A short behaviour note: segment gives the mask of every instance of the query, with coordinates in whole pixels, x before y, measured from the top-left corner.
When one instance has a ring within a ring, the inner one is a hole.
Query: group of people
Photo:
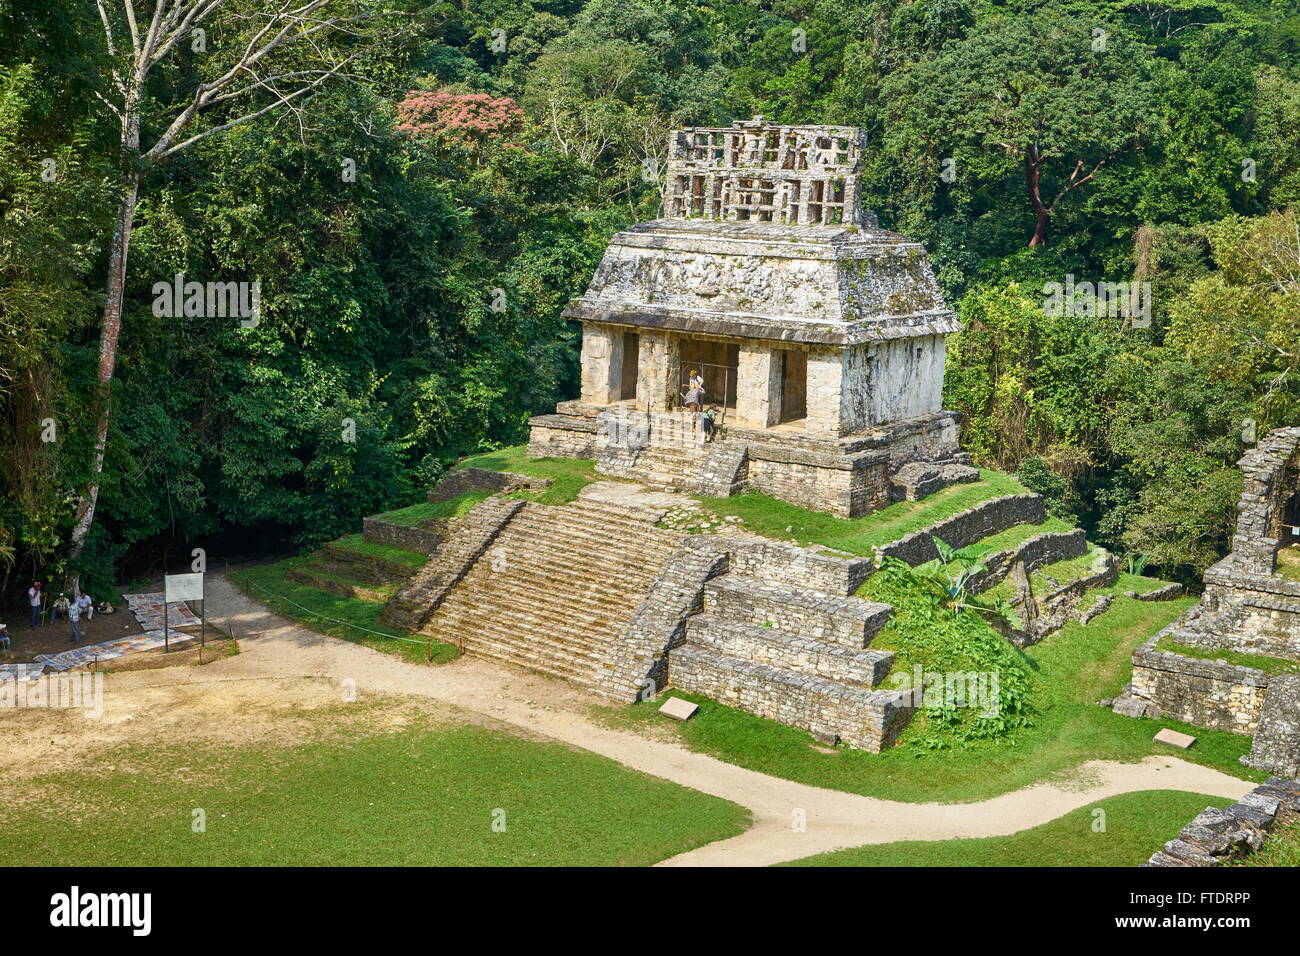
[[[94,601],[88,593],[76,590],[71,597],[65,592],[61,592],[58,598],[49,604],[50,614],[50,623],[56,623],[61,617],[66,618],[70,626],[70,642],[79,643],[81,638],[80,623],[83,615],[87,621],[92,620],[95,610]],[[41,581],[34,581],[27,593],[31,612],[30,628],[35,628],[39,625],[46,600]]]
[[[698,370],[691,370],[689,376],[689,384],[683,401],[686,407],[697,416],[697,420],[703,432],[706,441],[712,441],[716,428],[716,419],[719,409],[714,405],[701,412],[705,394],[703,378]]]

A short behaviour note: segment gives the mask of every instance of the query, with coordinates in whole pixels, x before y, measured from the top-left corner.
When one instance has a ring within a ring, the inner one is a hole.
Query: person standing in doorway
[[[685,403],[692,413],[698,413],[703,402],[704,392],[703,379],[698,370],[691,370],[690,374],[688,391],[685,398]]]
[[[70,637],[70,642],[74,643],[79,643],[80,639],[79,622],[81,614],[81,608],[79,602],[73,601],[69,605],[66,613],[69,621],[71,630]]]
[[[43,600],[42,585],[40,581],[34,581],[28,591],[28,595],[31,613],[30,626],[33,629],[39,625],[40,621],[41,608]]]

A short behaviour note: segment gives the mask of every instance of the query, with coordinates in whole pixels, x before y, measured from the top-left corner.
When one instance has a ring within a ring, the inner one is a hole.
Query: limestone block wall
[[[1300,661],[1300,582],[1287,581],[1277,576],[1256,576],[1225,569],[1225,565],[1231,566],[1230,559],[1211,568],[1205,575],[1206,590],[1200,603],[1201,613],[1198,619],[1205,626],[1192,630],[1188,642],[1228,648],[1243,652]]]
[[[1035,494],[1018,494],[990,500],[900,539],[883,548],[882,553],[914,566],[939,557],[931,537],[937,537],[954,548],[965,547],[993,534],[1022,523],[1039,524],[1047,518],[1042,498]]]
[[[745,342],[740,345],[737,375],[737,402],[735,412],[735,422],[739,425],[752,428],[765,428],[779,421],[782,404],[780,369],[780,361],[774,354],[770,343],[757,343]]]
[[[1026,573],[1031,573],[1041,567],[1085,554],[1088,548],[1085,532],[1077,528],[1067,532],[1047,532],[1031,537],[1013,549],[996,552],[981,559],[986,571],[972,577],[968,583],[968,590],[976,594],[987,590],[1003,580],[1017,563],[1023,563]]]
[[[637,405],[642,409],[648,408],[654,411],[674,410],[680,406],[681,360],[680,337],[674,334],[667,334],[643,330],[639,337],[639,367],[636,394]]]
[[[1258,731],[1253,739],[1251,753],[1241,761],[1248,765],[1293,778],[1300,776],[1300,675],[1282,675],[1272,677],[1262,707]]]
[[[877,753],[891,745],[915,712],[907,692],[866,689],[799,673],[775,669],[756,662],[729,659],[724,662],[707,649],[686,644],[672,653],[672,678],[674,686],[713,698],[721,703],[789,725],[837,737],[849,745]]]
[[[531,426],[527,452],[530,457],[550,457],[594,459],[597,455],[597,442],[599,426],[596,420],[566,415],[546,415],[534,417],[530,422]]]
[[[1132,694],[1154,704],[1162,716],[1174,718],[1197,726],[1243,734],[1254,734],[1259,726],[1261,707],[1272,677],[1264,671],[1218,661],[1203,660],[1154,649],[1160,638],[1176,632],[1177,622],[1139,646],[1133,655]]]
[[[775,541],[726,538],[719,536],[714,541],[728,553],[730,570],[736,574],[789,586],[808,588],[834,595],[853,595],[874,569],[872,561],[866,558],[843,558]]]
[[[668,684],[668,652],[682,643],[686,618],[702,609],[704,589],[708,581],[727,570],[727,554],[707,539],[686,538],[668,561],[652,585],[621,638],[613,646],[593,689],[602,695],[622,702],[634,702],[642,693],[651,698]]]
[[[851,409],[860,427],[929,415],[942,409],[942,393],[946,355],[945,338],[940,335],[927,335],[862,346],[855,350],[846,380],[853,386],[846,390],[846,410]]]
[[[368,542],[386,545],[404,550],[430,555],[436,552],[446,536],[446,522],[431,527],[407,526],[383,520],[375,516],[363,518],[363,539]]]
[[[606,405],[620,400],[623,361],[623,334],[611,327],[592,323],[584,323],[581,356],[581,401],[594,405]]]
[[[869,649],[856,650],[770,628],[742,624],[708,616],[694,618],[689,624],[689,639],[694,644],[711,648],[726,656],[757,662],[775,668],[812,675],[829,680],[873,688],[887,677],[895,656],[892,652]]]
[[[850,597],[841,597],[737,575],[727,575],[709,582],[704,589],[704,611],[738,622],[774,629],[859,650],[886,624],[893,611],[889,605],[874,603]]]
[[[857,517],[887,505],[892,500],[888,456],[883,454],[850,457],[823,455],[797,448],[776,445],[752,443],[749,449],[748,481],[753,488],[768,495],[797,503],[812,510],[826,511],[841,517]]]

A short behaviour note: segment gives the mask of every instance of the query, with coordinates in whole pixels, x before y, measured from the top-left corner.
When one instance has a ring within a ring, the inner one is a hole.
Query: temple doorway
[[[779,422],[784,423],[806,419],[807,411],[806,397],[807,391],[807,353],[800,350],[782,350],[774,354],[779,356],[781,364],[781,411]]]
[[[622,363],[620,395],[620,400],[635,400],[638,381],[639,357],[639,334],[631,332],[623,333]]]
[[[728,409],[736,408],[737,384],[737,372],[739,365],[739,345],[735,343],[717,342],[684,338],[681,345],[681,373],[680,392],[683,399],[690,388],[692,373],[696,373],[703,379],[704,397],[704,406],[715,405]]]

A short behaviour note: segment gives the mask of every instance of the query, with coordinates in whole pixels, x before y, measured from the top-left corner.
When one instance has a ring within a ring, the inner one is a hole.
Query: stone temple
[[[529,455],[594,458],[599,472],[661,487],[721,497],[750,488],[815,509],[850,518],[978,476],[959,447],[959,416],[941,408],[946,334],[959,330],[957,318],[945,305],[922,246],[878,227],[859,202],[863,132],[854,127],[777,125],[757,119],[721,129],[687,128],[672,134],[661,217],[614,236],[585,294],[569,304],[563,315],[582,322],[581,396],[532,421]],[[707,443],[697,412],[709,409],[719,427]],[[695,411],[684,406],[692,385],[702,383],[703,397]]]
[[[1204,576],[1205,591],[1197,605],[1133,652],[1133,682],[1116,704],[1116,711],[1136,716],[1165,716],[1203,727],[1253,735],[1252,751],[1242,762],[1288,776],[1300,775],[1300,426],[1273,430],[1239,461],[1244,481],[1231,553],[1208,569]]]

